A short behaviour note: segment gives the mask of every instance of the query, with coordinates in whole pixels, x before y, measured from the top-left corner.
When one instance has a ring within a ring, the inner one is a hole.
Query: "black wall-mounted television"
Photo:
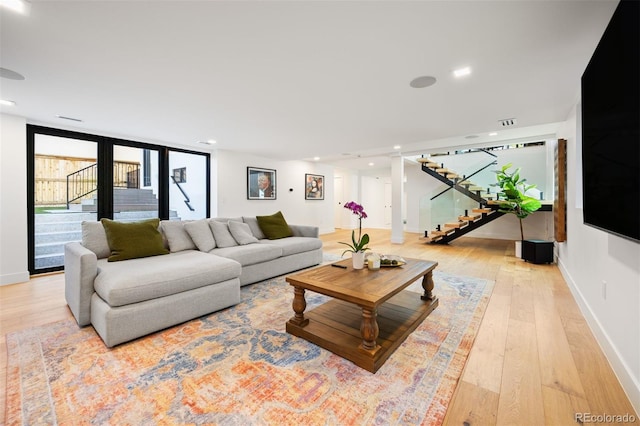
[[[640,243],[640,80],[639,58],[640,54],[640,2],[636,0],[622,0],[618,5],[581,79],[582,131],[583,214],[585,224]]]

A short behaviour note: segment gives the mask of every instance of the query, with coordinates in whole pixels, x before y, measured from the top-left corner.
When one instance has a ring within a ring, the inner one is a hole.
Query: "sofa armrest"
[[[292,230],[293,236],[319,238],[319,227],[314,226],[296,225],[289,225],[290,229]]]
[[[72,242],[65,245],[64,267],[65,275],[65,295],[66,301],[74,316],[80,326],[90,325],[91,321],[91,298],[94,292],[94,281],[97,275],[97,255],[83,246],[78,242]]]

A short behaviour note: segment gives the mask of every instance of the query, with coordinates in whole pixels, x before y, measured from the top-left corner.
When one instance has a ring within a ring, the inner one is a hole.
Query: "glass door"
[[[33,152],[33,193],[32,220],[33,226],[30,261],[31,265],[30,270],[40,272],[58,269],[64,264],[64,246],[68,241],[81,241],[81,222],[85,220],[96,220],[98,191],[97,172],[97,142],[91,141],[36,133],[34,137]]]
[[[135,221],[159,217],[159,210],[158,191],[159,187],[158,178],[158,150],[118,145],[113,146],[113,219],[123,221]]]
[[[187,152],[169,151],[169,219],[174,220],[194,220],[208,217],[209,170],[209,156]]]

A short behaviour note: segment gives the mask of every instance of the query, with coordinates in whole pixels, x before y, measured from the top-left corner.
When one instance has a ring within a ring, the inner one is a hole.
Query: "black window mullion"
[[[98,205],[97,216],[98,220],[102,218],[106,218],[113,219],[114,214],[113,197],[113,143],[103,139],[98,144]]]
[[[158,152],[158,180],[159,178],[158,187],[158,200],[159,204],[158,209],[158,215],[160,219],[165,220],[169,219],[169,206],[170,202],[169,197],[169,149],[165,147],[159,147]]]

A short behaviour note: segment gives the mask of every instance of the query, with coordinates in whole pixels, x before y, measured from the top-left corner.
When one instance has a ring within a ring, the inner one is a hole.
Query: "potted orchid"
[[[369,242],[369,237],[366,233],[362,236],[362,219],[367,218],[367,214],[364,210],[363,206],[351,201],[344,205],[344,208],[349,209],[352,213],[358,217],[359,224],[358,229],[358,239],[355,238],[355,230],[352,231],[352,244],[341,242],[339,243],[350,247],[342,253],[342,257],[347,252],[352,252],[353,265],[354,269],[362,269],[364,266],[364,252],[370,249],[366,246]]]

